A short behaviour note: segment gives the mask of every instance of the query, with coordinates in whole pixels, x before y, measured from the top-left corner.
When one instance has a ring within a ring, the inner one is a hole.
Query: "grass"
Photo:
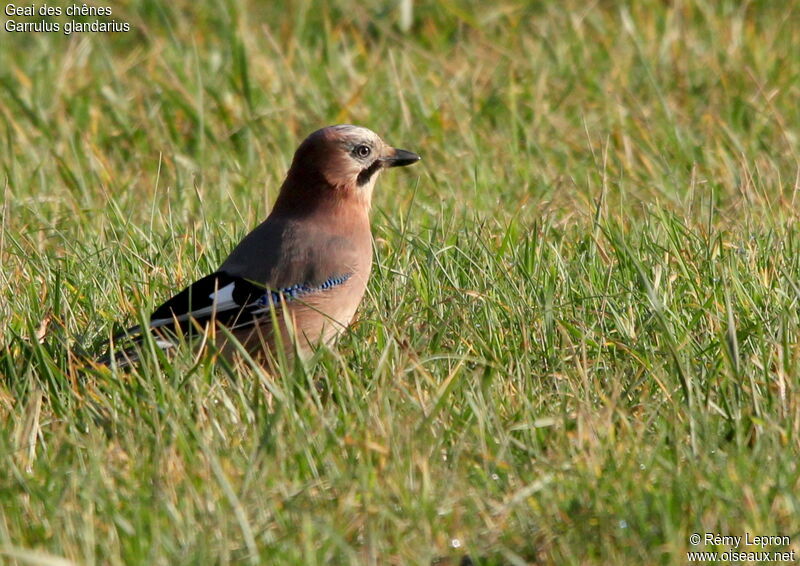
[[[130,34],[3,34],[0,43],[0,275],[0,562],[12,564],[285,564],[456,564],[465,553],[481,564],[687,564],[687,551],[729,549],[689,543],[690,533],[786,535],[800,552],[800,265],[797,205],[800,121],[800,6],[795,2],[497,2],[416,3],[412,28],[402,32],[399,9],[389,2],[262,3],[238,1],[160,3],[146,0],[113,3],[113,18],[131,23]],[[265,216],[297,144],[309,131],[336,121],[359,123],[425,158],[415,167],[382,176],[372,214],[376,259],[369,289],[352,330],[312,367],[276,376],[224,369],[185,351],[173,362],[151,355],[131,374],[89,371],[79,357],[126,323],[135,323],[180,286],[211,271],[245,232]]]

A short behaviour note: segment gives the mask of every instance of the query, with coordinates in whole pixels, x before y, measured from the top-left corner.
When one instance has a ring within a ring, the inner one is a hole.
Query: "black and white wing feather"
[[[218,271],[199,280],[165,302],[152,313],[147,330],[155,335],[155,345],[165,351],[175,346],[175,337],[179,335],[190,337],[197,328],[202,328],[213,321],[234,330],[253,325],[262,316],[286,302],[301,298],[307,294],[326,291],[343,283],[351,277],[350,273],[331,277],[317,287],[303,283],[280,289],[272,289],[224,271]],[[145,331],[141,326],[134,326],[116,336],[113,341],[124,346],[115,356],[118,365],[123,366],[135,361],[139,357],[136,353]],[[98,361],[104,365],[110,365],[111,353]]]

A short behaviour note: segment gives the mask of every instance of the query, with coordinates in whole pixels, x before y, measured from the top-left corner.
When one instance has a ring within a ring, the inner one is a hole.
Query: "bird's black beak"
[[[410,165],[420,160],[420,156],[412,152],[401,149],[395,149],[394,154],[383,158],[382,160],[386,167],[393,167]]]

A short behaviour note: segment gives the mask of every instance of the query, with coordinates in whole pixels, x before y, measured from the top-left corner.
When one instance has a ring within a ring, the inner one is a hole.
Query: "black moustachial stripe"
[[[382,166],[382,162],[377,158],[370,166],[360,172],[357,177],[357,184],[359,187],[364,185],[369,182],[372,177],[380,170]]]

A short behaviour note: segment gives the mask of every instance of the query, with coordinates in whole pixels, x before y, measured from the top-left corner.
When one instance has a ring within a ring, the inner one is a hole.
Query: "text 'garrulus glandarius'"
[[[306,358],[319,344],[330,344],[350,323],[364,294],[371,269],[372,250],[369,214],[372,192],[379,174],[384,168],[411,165],[421,158],[414,153],[390,147],[369,129],[351,125],[335,125],[315,131],[299,146],[273,208],[267,218],[238,244],[217,271],[197,281],[158,307],[150,317],[149,330],[155,334],[157,344],[164,349],[173,348],[175,336],[208,331],[219,349],[229,357],[237,349],[231,346],[228,335],[233,335],[254,359],[267,362],[276,352],[278,343],[290,355],[296,351]],[[145,329],[135,326],[116,339],[122,346],[128,339],[138,343]],[[135,347],[129,347],[113,356],[119,366],[136,359]],[[229,332],[220,332],[216,325],[224,325]]]

